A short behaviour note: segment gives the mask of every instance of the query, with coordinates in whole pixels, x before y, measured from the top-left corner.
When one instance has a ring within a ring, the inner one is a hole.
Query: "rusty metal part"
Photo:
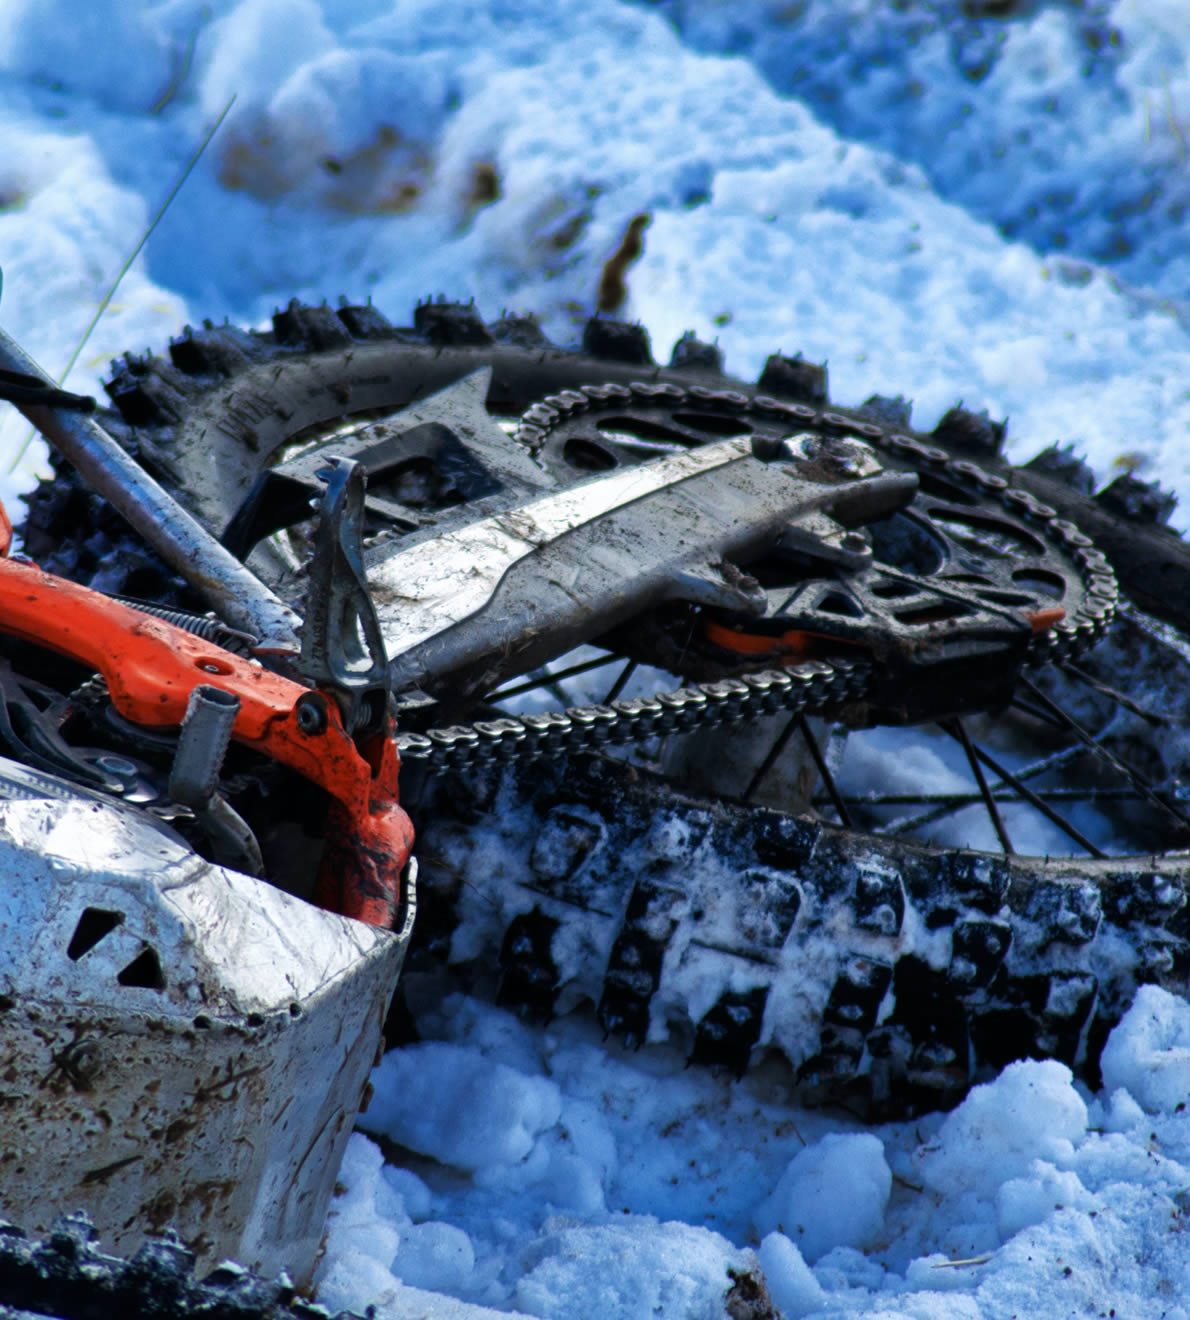
[[[231,625],[256,635],[258,652],[289,656],[297,654],[296,615],[260,579],[230,554],[89,416],[60,404],[12,400],[30,422],[185,580]],[[0,328],[0,368],[53,385],[47,374]]]

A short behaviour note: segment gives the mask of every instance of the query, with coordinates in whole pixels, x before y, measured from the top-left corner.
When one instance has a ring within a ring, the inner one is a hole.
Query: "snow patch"
[[[1101,1058],[1104,1087],[1109,1091],[1122,1088],[1147,1111],[1154,1113],[1180,1112],[1190,1101],[1190,1003],[1155,985],[1144,985],[1138,989],[1131,1007],[1109,1037]]]
[[[831,1133],[799,1153],[791,1161],[771,1195],[756,1209],[754,1221],[761,1234],[782,1233],[793,1243],[805,1259],[813,1263],[837,1246],[865,1246],[875,1240],[882,1227],[893,1178],[879,1137],[869,1133]]]

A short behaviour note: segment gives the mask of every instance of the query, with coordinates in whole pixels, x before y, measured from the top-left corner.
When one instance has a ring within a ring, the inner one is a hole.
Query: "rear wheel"
[[[370,487],[372,558],[495,494],[457,403],[442,411],[438,392],[487,366],[486,410],[507,422],[506,482],[559,484],[732,434],[854,437],[923,476],[924,496],[904,515],[869,529],[876,569],[841,586],[791,552],[752,566],[781,622],[758,635],[715,609],[665,608],[607,634],[594,626],[587,650],[473,695],[468,710],[436,704],[406,693],[403,787],[419,831],[424,900],[415,944],[508,1003],[546,1017],[590,1001],[606,1027],[638,1042],[677,1034],[695,1059],[741,1070],[769,1050],[789,1058],[807,1098],[863,1093],[889,1112],[953,1102],[982,1070],[1025,1055],[1056,1057],[1094,1073],[1099,1045],[1141,981],[1186,988],[1185,724],[1178,695],[1190,690],[1190,553],[1160,520],[1169,510],[1161,493],[1125,477],[1093,499],[1078,460],[1056,451],[1021,469],[1002,462],[1003,428],[957,409],[930,436],[914,432],[897,400],[844,409],[828,402],[824,369],[775,355],[754,385],[723,377],[715,349],[684,338],[667,367],[653,365],[641,328],[594,320],[578,353],[549,346],[529,319],[485,325],[471,306],[419,306],[413,327],[394,328],[373,308],[290,305],[267,335],[214,326],[184,334],[166,358],[125,358],[110,383],[117,436],[279,590],[300,599],[305,542],[303,464],[321,451],[377,452]],[[111,523],[63,474],[32,498],[25,542],[45,566],[157,599],[170,589],[151,556]],[[1032,649],[996,672],[971,641],[998,608],[1041,617]],[[563,709],[604,707],[610,699],[635,741],[623,751],[591,715],[581,739]],[[931,674],[909,663],[926,629],[935,641],[949,626],[962,643]],[[1116,614],[1109,563],[1126,598]]]

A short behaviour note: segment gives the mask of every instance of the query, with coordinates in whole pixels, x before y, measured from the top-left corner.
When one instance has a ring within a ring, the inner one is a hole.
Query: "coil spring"
[[[115,599],[128,606],[178,627],[212,644],[242,656],[248,656],[258,639],[250,634],[233,629],[212,615],[200,616],[118,595]]]

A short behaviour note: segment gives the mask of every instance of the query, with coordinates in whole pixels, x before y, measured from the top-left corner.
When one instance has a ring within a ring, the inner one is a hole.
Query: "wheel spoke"
[[[543,671],[535,678],[529,679],[517,685],[491,693],[486,699],[488,703],[494,703],[545,687],[614,662],[620,658],[612,653],[606,654],[552,673]]]
[[[1053,715],[1030,702],[1026,701],[1018,696],[1014,696],[1010,703],[1012,707],[1054,728],[1064,729],[1065,725]]]
[[[790,718],[770,748],[764,759],[753,775],[743,795],[743,802],[749,802],[761,783],[786,747],[798,725],[798,717],[795,715]]]
[[[1072,733],[1126,777],[1152,803],[1177,822],[1183,828],[1190,826],[1190,820],[1166,802],[1157,794],[1153,785],[1132,766],[1093,738],[1078,722],[1043,692],[1028,677],[1022,676],[1021,681],[1041,704],[1063,722]]]
[[[1015,852],[999,811],[996,801],[989,789],[982,767],[961,720],[957,717],[941,724],[942,729],[960,743],[964,750],[984,803],[1004,853],[1010,855]]]
[[[852,820],[824,757],[805,716],[797,716],[798,726],[809,751],[814,761],[842,825],[847,828],[852,828]]]
[[[940,804],[923,813],[891,822],[882,832],[894,835],[904,834],[932,824],[964,806],[980,799],[974,796],[939,794],[920,798],[923,803],[932,801]],[[1087,754],[1088,748],[1079,743],[1061,749],[1021,769],[1014,778],[1019,781],[1031,780]],[[1097,795],[1104,790],[1083,790],[1073,789],[1064,794],[1073,800]],[[1061,789],[1038,795],[1044,798],[1064,796]],[[1109,720],[1097,736],[1102,739],[1109,730],[1113,721]],[[993,786],[993,791],[1007,787],[1001,783]],[[1008,800],[1016,799],[1015,793]]]
[[[1006,783],[1014,788],[1022,797],[1083,848],[1093,857],[1102,858],[1106,856],[1102,851],[1016,776],[1001,765],[978,745],[972,744],[972,753]]]
[[[930,794],[891,793],[868,796],[844,795],[844,801],[850,806],[944,806],[948,812],[978,803],[983,799],[978,793]],[[1046,801],[1137,801],[1142,797],[1138,790],[1122,788],[1065,788],[1038,791],[1037,796]],[[998,784],[990,789],[997,802],[1015,802],[1020,800],[1016,794]],[[830,799],[814,798],[814,805],[825,805]],[[1017,778],[1029,778],[1022,772]]]
[[[631,676],[637,667],[637,662],[633,660],[628,660],[603,700],[603,704],[609,704],[619,697]]]
[[[1155,727],[1164,727],[1170,723],[1168,718],[1146,709],[1121,692],[1099,680],[1071,662],[1061,665],[1063,671],[1103,695],[1114,701],[1125,709],[1145,720]]]

